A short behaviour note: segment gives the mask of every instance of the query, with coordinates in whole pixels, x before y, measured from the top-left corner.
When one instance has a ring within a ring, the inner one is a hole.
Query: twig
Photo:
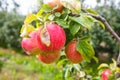
[[[90,13],[83,9],[81,10],[91,16],[97,20],[101,21],[105,26],[105,27],[111,34],[111,36],[112,34],[117,41],[118,41],[118,42],[120,46],[120,38],[116,33],[111,27],[107,21],[101,16],[99,15],[95,15]],[[120,52],[119,55],[117,59],[117,65],[116,65],[119,69],[120,67]],[[115,75],[115,80],[120,77],[120,73],[118,72],[116,72]]]
[[[91,16],[97,20],[101,21],[105,26],[105,27],[111,34],[111,35],[115,36],[114,37],[119,43],[120,45],[120,38],[111,27],[107,21],[101,16],[99,15],[95,15],[90,13],[83,9],[81,10]]]

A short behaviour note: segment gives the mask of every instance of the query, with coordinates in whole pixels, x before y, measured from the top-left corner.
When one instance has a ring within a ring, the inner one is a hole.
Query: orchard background
[[[109,32],[108,30],[102,28],[105,28],[101,22],[100,24],[96,23],[94,24],[89,32],[89,35],[91,35],[90,44],[91,45],[93,46],[95,53],[96,58],[89,61],[91,62],[85,62],[85,61],[79,64],[74,64],[70,63],[68,59],[64,56],[64,52],[60,54],[62,55],[61,56],[59,60],[51,64],[45,64],[38,60],[39,59],[35,56],[30,56],[26,55],[26,54],[21,47],[21,43],[20,30],[22,26],[27,15],[23,15],[18,11],[19,5],[19,3],[17,3],[13,0],[10,1],[13,1],[14,8],[9,11],[9,7],[8,2],[7,0],[0,0],[0,50],[0,79],[3,80],[53,80],[86,80],[84,79],[91,80],[101,80],[102,71],[105,69],[108,69],[113,71],[110,76],[110,80],[114,80],[114,74],[116,71],[116,62],[119,52],[120,47],[118,42],[115,39]],[[82,8],[87,9],[90,13],[95,14],[99,13],[98,14],[105,18],[106,20],[118,35],[119,37],[120,35],[120,6],[119,8],[120,2],[116,3],[112,0],[103,1],[101,0],[97,0],[97,5],[93,8],[87,8],[90,6],[87,6],[84,2],[84,0],[81,0],[81,2]],[[34,9],[32,13],[36,14],[42,7],[42,0],[38,0],[38,2],[39,6]],[[71,33],[68,38],[67,37],[68,41],[74,38],[74,37]],[[70,31],[74,34],[73,30]],[[88,37],[84,37],[87,38],[88,40]]]

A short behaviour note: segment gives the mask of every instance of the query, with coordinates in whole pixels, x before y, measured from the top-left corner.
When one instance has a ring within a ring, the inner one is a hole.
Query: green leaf
[[[92,38],[89,36],[85,36],[80,39],[81,40],[88,41]]]
[[[85,14],[81,14],[81,16],[79,17],[69,17],[71,20],[76,22],[84,27],[85,27],[90,30],[91,29],[91,25],[92,27],[94,23],[94,19],[91,17]]]
[[[36,21],[36,28],[37,28],[41,27],[42,23],[40,21]]]
[[[94,59],[97,64],[98,62],[99,61],[97,57],[94,56],[93,59]]]
[[[93,47],[86,41],[82,40],[78,42],[77,45],[76,49],[83,57],[87,62],[91,62],[90,61],[94,56],[94,51]]]
[[[24,24],[21,29],[20,34],[21,32],[20,36],[23,37],[29,36],[28,35],[28,33],[34,30],[35,30],[34,26],[28,24]]]
[[[90,13],[97,15],[99,14],[95,11],[89,8],[85,9]]]
[[[67,78],[69,74],[69,68],[67,68],[65,72],[65,73],[64,77]]]
[[[64,28],[69,28],[69,25],[66,23],[68,22],[62,19],[57,19],[56,22],[58,24]]]
[[[39,17],[40,16],[41,16],[44,11],[45,10],[40,9],[37,13],[36,15]]]
[[[41,10],[43,10],[45,12],[51,12],[52,11],[52,7],[51,7],[47,4],[43,4]]]
[[[52,14],[47,18],[52,21],[53,21],[55,17],[56,16]]]
[[[105,25],[100,21],[96,20],[95,22],[99,23],[102,28],[105,29]]]
[[[109,68],[109,65],[105,63],[103,63],[97,68],[100,69],[105,68]]]
[[[37,19],[36,15],[34,14],[28,14],[25,19],[24,22],[24,24],[29,24],[33,21]]]
[[[81,4],[80,0],[60,0],[61,4],[65,7],[72,11],[74,13],[78,13],[79,14],[81,10]]]
[[[80,68],[81,68],[79,64],[73,64],[73,67],[79,72],[80,72]]]
[[[117,69],[117,65],[116,67],[117,64],[115,60],[113,59],[112,58],[113,63],[110,64],[110,68],[112,71]]]
[[[57,67],[60,68],[62,64],[66,61],[67,61],[67,59],[63,59],[59,61],[58,60]]]
[[[75,35],[80,29],[81,25],[75,22],[73,23],[71,22],[69,27],[71,28],[69,28],[71,33],[73,34],[71,35]]]
[[[61,15],[61,13],[57,12],[55,14],[56,17],[60,17]]]

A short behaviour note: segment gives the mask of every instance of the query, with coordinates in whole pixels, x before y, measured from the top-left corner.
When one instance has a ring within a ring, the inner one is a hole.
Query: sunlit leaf
[[[88,41],[92,38],[89,36],[85,36],[80,39],[81,40]]]
[[[49,15],[48,19],[52,21],[53,21],[55,17],[56,16],[52,14],[50,15]]]
[[[110,69],[112,70],[116,70],[117,66],[117,64],[115,60],[113,59],[112,58],[113,63],[110,64]],[[120,69],[119,70],[120,72]]]
[[[33,21],[37,19],[36,15],[34,14],[28,14],[25,19],[24,24],[29,24]]]
[[[65,73],[64,77],[67,78],[69,74],[69,68],[67,68],[65,72]]]
[[[56,12],[55,15],[56,17],[60,17],[62,15],[58,12]]]
[[[81,14],[81,16],[79,17],[68,17],[73,21],[74,21],[78,23],[84,27],[85,27],[90,30],[94,23],[94,19],[91,17],[85,14]]]
[[[28,34],[30,32],[34,30],[35,30],[34,26],[28,24],[24,24],[21,29],[20,34],[21,32],[20,36],[22,37],[26,37]]]
[[[94,56],[93,59],[94,59],[97,64],[98,62],[99,61],[97,57]]]
[[[60,66],[68,59],[63,59],[59,61],[58,60],[57,67],[60,68]]]
[[[73,64],[73,67],[79,72],[80,72],[80,68],[81,68],[79,64]]]
[[[101,25],[100,26],[104,29],[105,29],[105,25],[100,21],[96,20],[97,23]]]
[[[74,13],[78,13],[79,14],[81,10],[81,4],[80,0],[60,0],[61,4],[65,7],[69,9]]]
[[[36,28],[42,27],[41,26],[42,23],[40,21],[36,21]]]
[[[109,65],[105,63],[103,63],[97,68],[100,69],[105,68],[109,68]]]
[[[68,22],[62,19],[58,19],[57,21],[56,19],[56,23],[63,27],[64,28],[69,28],[69,25],[66,23]]]
[[[47,4],[43,4],[41,10],[43,10],[45,12],[51,12],[52,11],[52,7],[51,7]]]
[[[93,47],[86,41],[82,40],[78,42],[76,49],[83,57],[87,62],[91,62],[90,61],[94,56],[94,51]]]
[[[45,10],[40,9],[37,13],[36,15],[39,16],[41,16],[44,11]]]
[[[69,27],[71,33],[73,34],[71,35],[75,35],[80,29],[81,25],[77,23],[73,22],[75,23],[71,23],[70,25],[70,29]]]
[[[95,11],[89,8],[85,9],[90,13],[97,15],[98,13]]]

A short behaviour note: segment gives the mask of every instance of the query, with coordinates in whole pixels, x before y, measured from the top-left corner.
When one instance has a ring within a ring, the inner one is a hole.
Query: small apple
[[[102,73],[102,80],[108,80],[109,76],[112,72],[111,70],[107,69],[108,70],[104,70]]]
[[[41,62],[48,64],[52,63],[58,60],[60,56],[60,51],[55,51],[57,52],[43,52],[43,53],[38,55],[38,59],[39,58]]]
[[[60,2],[60,0],[49,0],[47,4],[48,4],[53,8],[57,6],[57,8],[52,12],[62,12],[63,8],[63,6]]]
[[[66,39],[66,36],[64,31],[63,28],[58,25],[54,23],[50,23],[46,24],[46,29],[45,29],[41,27],[40,28],[38,31],[37,38],[37,42],[39,49],[45,52],[50,52],[59,51],[64,47]],[[48,45],[46,45],[47,43],[45,45],[45,41],[46,43],[48,40]],[[42,37],[43,36],[45,37]]]
[[[68,44],[65,49],[65,52],[66,56],[71,62],[76,63],[80,63],[83,59],[82,55],[76,50],[76,46],[77,42],[76,41],[72,41],[69,43]]]
[[[40,50],[37,45],[36,36],[37,38],[37,31],[33,31],[29,33],[29,38],[23,38],[21,44],[22,47],[28,55],[33,55],[40,54],[41,51]]]

